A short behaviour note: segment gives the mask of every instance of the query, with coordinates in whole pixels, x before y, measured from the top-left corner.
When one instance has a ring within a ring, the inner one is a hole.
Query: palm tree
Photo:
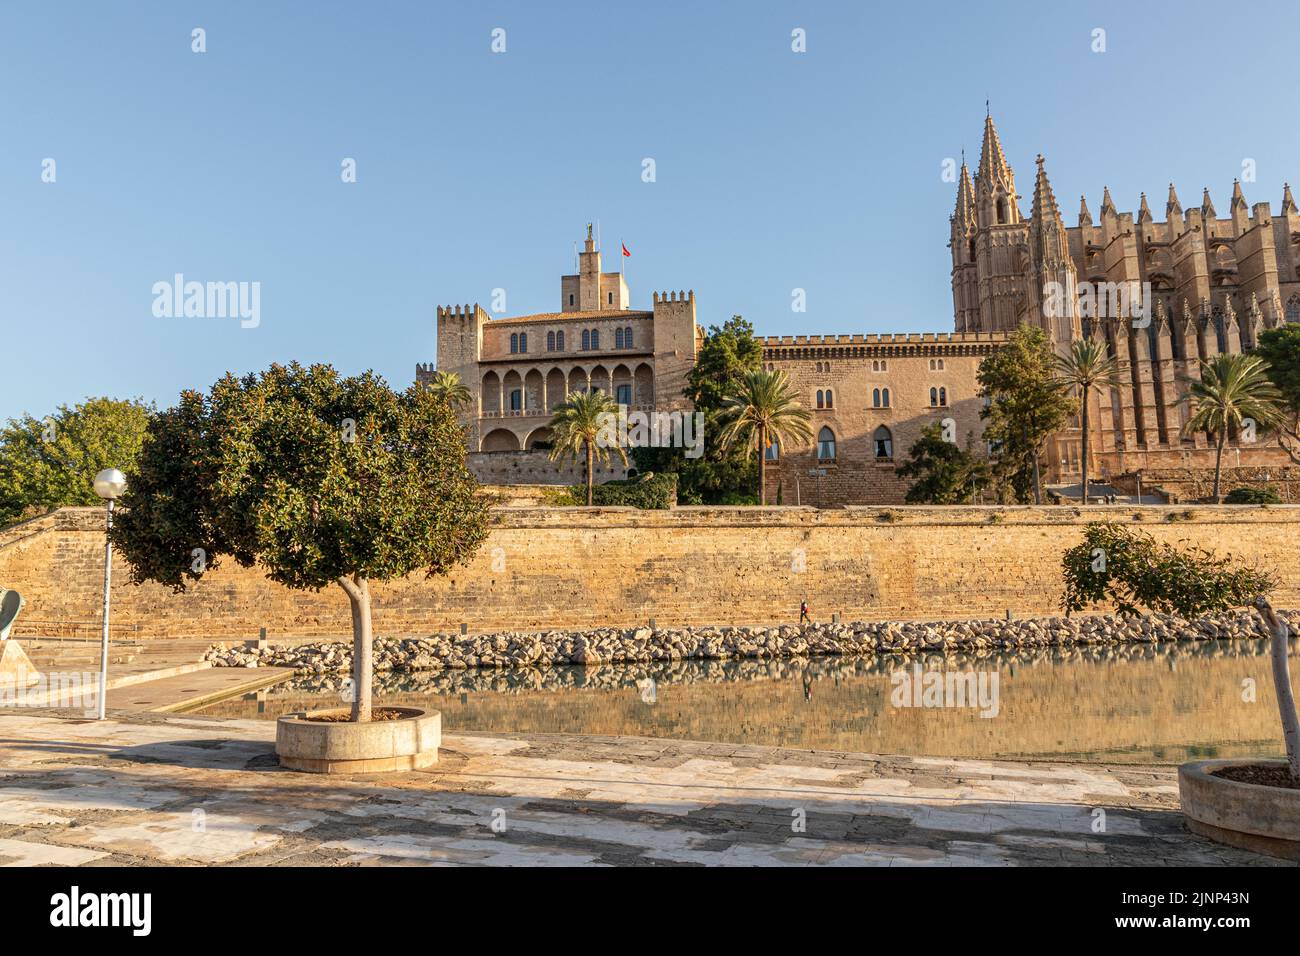
[[[552,445],[548,456],[552,461],[566,455],[575,461],[581,453],[585,455],[586,469],[587,505],[593,504],[593,474],[595,461],[609,462],[614,452],[626,467],[629,459],[619,443],[616,430],[611,434],[618,406],[607,394],[596,390],[586,393],[575,390],[557,407],[549,424]]]
[[[436,395],[445,400],[454,408],[460,408],[470,403],[472,394],[468,386],[463,383],[457,373],[439,370],[434,372],[426,387]]]
[[[765,505],[765,468],[766,448],[773,442],[780,448],[812,441],[811,414],[800,403],[786,373],[782,371],[758,371],[747,374],[738,393],[725,398],[718,419],[721,426],[720,442],[728,449],[739,442],[757,450],[759,458],[759,490],[760,504]]]
[[[1223,353],[1201,363],[1200,380],[1188,379],[1188,396],[1192,405],[1192,415],[1184,426],[1184,433],[1203,431],[1216,437],[1216,455],[1214,494],[1216,503],[1222,504],[1221,485],[1221,471],[1223,451],[1229,431],[1241,427],[1244,420],[1252,420],[1255,428],[1261,431],[1283,424],[1284,416],[1281,405],[1282,394],[1268,379],[1268,365],[1255,355]]]
[[[1058,377],[1061,382],[1078,390],[1080,399],[1082,453],[1081,457],[1082,479],[1082,503],[1088,505],[1089,459],[1089,401],[1092,388],[1121,387],[1123,367],[1116,359],[1108,354],[1103,344],[1096,339],[1082,338],[1071,343],[1069,351],[1066,355],[1057,355],[1054,360]]]

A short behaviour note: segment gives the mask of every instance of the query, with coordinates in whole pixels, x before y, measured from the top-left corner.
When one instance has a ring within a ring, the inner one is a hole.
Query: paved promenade
[[[429,772],[331,779],[281,770],[274,759],[274,722],[117,712],[104,722],[0,711],[0,865],[285,864],[326,865],[593,865],[1110,865],[1279,864],[1276,860],[1219,846],[1188,833],[1181,825],[1174,768],[1023,763],[892,757],[629,738],[463,734],[446,736],[440,764]]]

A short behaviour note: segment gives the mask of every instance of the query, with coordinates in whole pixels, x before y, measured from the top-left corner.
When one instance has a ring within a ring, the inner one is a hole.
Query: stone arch
[[[541,412],[543,405],[543,377],[540,371],[535,368],[529,370],[524,377],[525,409],[531,413]]]
[[[505,373],[503,380],[503,396],[504,406],[507,413],[521,413],[524,407],[524,385],[523,380],[518,371],[512,369]]]
[[[537,449],[538,443],[549,443],[552,434],[550,428],[546,426],[542,426],[533,430],[527,437],[525,444],[525,450],[533,451]]]
[[[564,402],[568,391],[567,382],[563,371],[558,368],[552,368],[546,375],[547,410],[552,411]]]
[[[654,405],[654,374],[649,364],[643,362],[638,365],[634,373],[634,393],[635,403],[639,405],[650,406]]]
[[[886,425],[880,425],[873,434],[873,450],[875,459],[892,459],[894,455],[892,433]]]
[[[818,460],[833,460],[837,457],[836,438],[833,430],[828,426],[823,426],[818,433],[816,450]]]
[[[610,375],[608,370],[602,365],[598,364],[590,370],[590,388],[597,389],[607,395],[611,395]]]
[[[515,434],[507,429],[501,428],[496,428],[487,433],[482,441],[480,450],[486,452],[510,452],[519,451],[519,441]]]
[[[611,377],[612,397],[617,401],[630,406],[635,404],[635,399],[632,372],[625,364],[620,363],[614,366]]]
[[[570,371],[568,379],[568,387],[567,391],[571,393],[575,391],[586,393],[588,388],[588,377],[585,369],[579,367],[575,367]]]
[[[486,415],[499,413],[501,409],[501,380],[495,371],[488,371],[482,379],[481,394],[481,413]]]

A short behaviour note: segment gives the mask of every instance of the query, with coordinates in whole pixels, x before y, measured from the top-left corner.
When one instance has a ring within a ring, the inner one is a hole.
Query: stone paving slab
[[[1178,809],[1175,768],[916,758],[659,740],[565,735],[447,734],[438,766],[423,772],[330,778],[282,770],[273,756],[274,723],[115,711],[105,722],[10,710],[0,715],[0,865],[774,865],[807,866],[1194,865],[1289,865],[1280,861],[1216,844],[1187,832]]]

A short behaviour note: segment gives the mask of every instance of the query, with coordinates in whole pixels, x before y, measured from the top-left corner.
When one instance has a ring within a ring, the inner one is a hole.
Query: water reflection
[[[1215,756],[1281,754],[1280,736],[1266,641],[1242,640],[1035,649],[1015,651],[782,660],[687,661],[509,670],[465,670],[378,675],[375,692],[384,702],[423,705],[441,710],[447,731],[465,730],[636,735],[850,751],[972,757],[1055,757],[1128,762],[1172,762]],[[258,694],[209,706],[202,713],[263,718],[341,703],[339,679],[304,678]],[[996,716],[980,716],[981,708],[961,705],[961,683],[997,688]],[[906,696],[899,690],[918,665],[936,686],[921,693],[911,684]]]

